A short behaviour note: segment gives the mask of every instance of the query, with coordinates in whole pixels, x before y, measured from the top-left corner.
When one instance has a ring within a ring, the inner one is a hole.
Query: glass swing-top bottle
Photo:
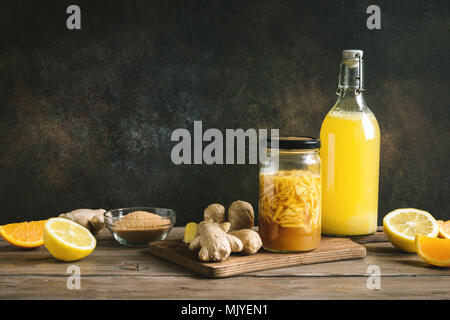
[[[327,235],[342,236],[364,235],[375,233],[377,228],[379,169],[380,131],[376,118],[366,105],[363,94],[363,50],[343,50],[337,93],[338,98],[336,103],[326,116],[322,124],[320,135],[322,146],[321,150],[322,168],[322,233]]]

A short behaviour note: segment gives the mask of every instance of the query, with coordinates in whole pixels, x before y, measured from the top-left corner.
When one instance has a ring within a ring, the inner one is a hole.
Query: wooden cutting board
[[[197,257],[197,253],[189,251],[187,245],[180,240],[172,240],[156,241],[149,244],[149,249],[150,253],[201,274],[206,277],[211,278],[218,278],[227,277],[249,272],[294,266],[299,265],[319,263],[355,259],[360,259],[366,257],[366,251],[365,247],[347,238],[334,238],[322,236],[321,244],[318,248],[312,251],[303,253],[274,253],[266,251],[262,249],[258,253],[248,256],[237,254],[233,254],[225,260],[220,262],[211,262],[205,263],[200,261]]]

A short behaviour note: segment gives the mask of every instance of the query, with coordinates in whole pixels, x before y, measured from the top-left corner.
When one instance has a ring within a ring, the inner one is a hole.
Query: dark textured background
[[[203,128],[280,128],[282,135],[318,135],[323,118],[334,103],[341,49],[358,48],[365,50],[366,101],[379,120],[382,136],[379,218],[389,211],[401,207],[416,207],[430,211],[435,217],[449,219],[449,68],[449,1],[184,1],[3,1],[0,6],[0,223],[50,217],[65,211],[81,207],[110,208],[141,205],[150,205],[174,208],[178,213],[178,225],[199,219],[205,206],[213,202],[227,204],[236,199],[246,199],[256,206],[258,188],[257,165],[172,165],[170,133],[177,128],[193,129],[193,120],[203,120]],[[65,25],[67,6],[72,3],[80,4],[82,12],[82,31],[68,31]],[[366,7],[371,4],[379,4],[382,11],[382,30],[369,31],[366,27]]]

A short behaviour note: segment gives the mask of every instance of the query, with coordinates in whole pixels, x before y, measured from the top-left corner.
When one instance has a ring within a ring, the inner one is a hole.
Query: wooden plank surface
[[[360,244],[370,243],[379,242],[387,242],[389,241],[386,235],[384,234],[382,226],[379,226],[376,233],[372,235],[364,236],[357,236],[351,237],[352,240]]]
[[[450,299],[450,269],[429,266],[417,255],[400,252],[378,235],[373,243],[364,243],[368,255],[363,259],[297,266],[248,273],[238,276],[220,279],[206,279],[187,269],[149,254],[146,248],[130,248],[119,245],[106,230],[99,235],[97,247],[91,255],[82,260],[68,263],[56,261],[43,246],[33,250],[23,250],[15,248],[0,239],[0,299],[249,299]],[[81,290],[69,290],[66,285],[68,279],[67,268],[73,265],[79,266],[81,273]],[[374,265],[379,266],[381,273],[381,290],[369,290],[366,285],[369,276],[368,267]],[[183,233],[183,228],[174,228],[167,239],[180,239]]]
[[[367,290],[367,277],[357,277],[353,276],[345,277],[272,277],[256,278],[248,275],[235,277],[215,279],[209,279],[195,276],[169,277],[139,276],[112,278],[108,276],[82,277],[80,290],[68,290],[66,286],[66,277],[47,277],[33,276],[5,277],[0,280],[0,299],[200,299],[204,300],[213,299],[338,299],[448,299],[450,294],[448,282],[432,277],[409,278],[395,277],[382,278],[380,290]]]
[[[199,273],[210,278],[218,278],[232,276],[250,272],[281,268],[292,266],[345,260],[360,259],[366,257],[366,251],[365,247],[345,238],[338,238],[322,237],[319,247],[313,251],[300,253],[273,253],[262,249],[256,254],[245,256],[246,255],[233,254],[222,262],[211,262],[207,263],[199,261],[196,252],[190,252],[186,244],[179,239],[173,240],[156,241],[151,243],[148,248],[150,253],[157,256]]]

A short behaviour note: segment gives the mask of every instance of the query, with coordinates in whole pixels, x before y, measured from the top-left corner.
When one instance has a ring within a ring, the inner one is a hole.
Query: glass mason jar
[[[278,139],[267,139],[267,157],[261,164],[259,178],[259,231],[265,250],[277,252],[300,252],[313,250],[319,246],[321,235],[321,170],[319,152],[320,140],[312,137],[279,137]]]

